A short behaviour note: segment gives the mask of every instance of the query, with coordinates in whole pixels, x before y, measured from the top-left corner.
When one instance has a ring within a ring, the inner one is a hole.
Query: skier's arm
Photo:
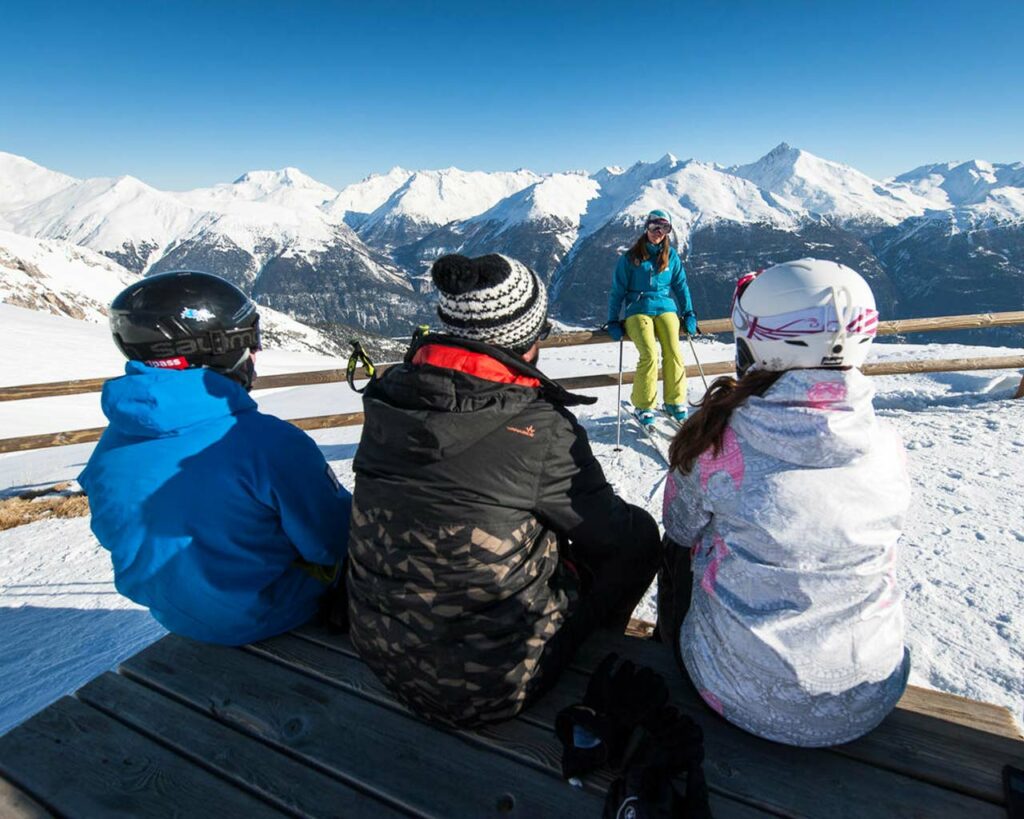
[[[581,553],[606,554],[638,543],[640,539],[651,538],[658,542],[658,526],[646,511],[623,501],[612,489],[592,451],[585,431],[569,413],[556,410],[560,417],[556,420],[538,485],[535,512],[542,523],[570,540]]]
[[[686,474],[674,469],[667,475],[663,499],[663,520],[666,538],[683,547],[689,549],[711,521],[712,514],[706,503],[706,496],[701,487],[696,468]]]
[[[346,555],[351,512],[351,495],[337,480],[316,443],[302,431],[290,427],[285,441],[274,441],[270,464],[270,495],[272,504],[280,514],[282,528],[303,559],[313,563],[328,566],[334,565]]]
[[[698,332],[696,317],[693,309],[691,296],[687,283],[685,270],[679,258],[675,255],[674,259],[675,263],[671,281],[671,286],[680,311],[681,322],[688,337],[694,335]]]
[[[628,276],[627,267],[627,254],[622,254],[613,274],[608,304],[608,322],[618,321],[622,303],[626,293]]]
[[[679,307],[679,311],[682,316],[694,315],[692,300],[687,282],[686,273],[681,261],[676,256],[671,281],[671,287]]]

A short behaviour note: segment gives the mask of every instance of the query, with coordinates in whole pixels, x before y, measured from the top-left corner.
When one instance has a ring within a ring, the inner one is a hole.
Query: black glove
[[[562,768],[565,778],[579,776],[607,763],[614,768],[619,766],[631,747],[631,737],[637,729],[667,702],[668,691],[663,679],[650,668],[637,668],[629,659],[618,665],[618,655],[613,653],[604,658],[592,675],[582,702],[564,709],[556,716],[556,733],[563,744]]]
[[[643,736],[633,754],[628,758],[624,776],[613,783],[606,800],[604,815],[607,819],[620,816],[627,807],[632,808],[632,814],[638,819],[711,819],[707,787],[703,772],[703,736],[700,727],[691,719],[669,705],[649,716],[643,726]],[[679,793],[671,780],[683,772],[687,774],[685,795]]]

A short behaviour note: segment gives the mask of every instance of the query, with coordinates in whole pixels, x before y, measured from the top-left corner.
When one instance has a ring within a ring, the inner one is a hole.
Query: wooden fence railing
[[[878,335],[886,335],[968,329],[991,328],[1024,324],[1024,311],[1005,312],[887,321],[879,323]],[[4,387],[0,387],[0,402],[80,394],[100,391],[107,378],[85,379]],[[344,368],[256,377],[253,388],[255,390],[342,382],[346,379]],[[597,330],[576,332],[551,337],[540,343],[541,348],[565,347],[610,342],[607,332]],[[701,321],[701,331],[711,334],[732,332],[732,324],[728,318]],[[360,367],[355,374],[356,379],[366,379],[365,371]],[[388,366],[381,365],[380,372]]]
[[[903,361],[870,363],[861,367],[862,372],[871,376],[940,372],[1024,368],[1024,355]],[[948,330],[986,328],[1024,324],[1023,311],[879,322],[879,334],[886,335]],[[93,428],[0,439],[0,453],[93,442],[99,439],[105,427]],[[0,401],[8,401],[79,394],[98,391],[106,380],[101,378],[0,388]],[[257,377],[253,389],[264,389],[343,382],[346,377],[343,368]],[[289,420],[298,428],[309,430],[359,425],[364,421],[361,411]],[[610,337],[604,331],[584,331],[551,337],[540,344],[544,347],[551,348],[610,342]],[[615,386],[618,382],[618,372],[557,379],[558,383],[570,390]],[[709,376],[733,373],[733,361],[703,363],[703,373]],[[709,333],[730,332],[733,328],[728,318],[702,322],[702,331]],[[699,375],[699,368],[692,365],[685,367],[688,378]],[[623,372],[622,383],[632,383],[635,372]],[[1024,377],[1014,397],[1024,398]],[[366,378],[361,367],[356,373],[356,378]],[[389,365],[377,366],[382,373]]]

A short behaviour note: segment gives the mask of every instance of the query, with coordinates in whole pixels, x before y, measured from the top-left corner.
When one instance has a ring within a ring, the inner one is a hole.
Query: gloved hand
[[[620,765],[630,746],[633,733],[667,702],[668,691],[663,679],[650,668],[638,668],[628,660],[617,666],[618,656],[613,653],[606,657],[592,675],[582,703],[564,708],[556,717],[556,734],[563,744],[562,768],[565,778],[577,776],[592,770],[607,762],[614,767]]]
[[[617,342],[622,340],[625,334],[625,330],[623,322],[619,321],[609,321],[607,325],[607,331],[613,340]]]
[[[686,313],[683,317],[684,327],[685,331],[688,336],[693,336],[699,334],[699,330],[696,318],[693,313]]]

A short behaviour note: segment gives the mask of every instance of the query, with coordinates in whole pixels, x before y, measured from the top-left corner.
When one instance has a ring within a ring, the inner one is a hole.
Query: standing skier
[[[114,342],[129,360],[123,377],[105,382],[101,406],[110,422],[79,479],[90,500],[92,532],[111,554],[117,591],[147,608],[167,630],[205,642],[235,645],[270,637],[302,624],[314,615],[346,552],[351,496],[339,485],[316,444],[308,435],[285,421],[259,412],[248,393],[255,375],[254,357],[261,344],[255,304],[231,283],[207,273],[175,272],[149,277],[121,292],[109,307]]]
[[[686,376],[679,340],[680,318],[687,335],[695,335],[698,331],[685,271],[677,252],[670,244],[672,226],[670,216],[664,210],[653,210],[647,215],[644,232],[620,258],[613,276],[608,305],[608,332],[614,340],[621,341],[625,333],[632,340],[640,354],[632,390],[632,402],[639,421],[646,426],[654,424],[658,376],[656,343],[660,344],[664,373],[664,410],[670,417],[681,422],[687,418]],[[619,320],[625,304],[625,321]]]
[[[874,728],[893,708],[906,687],[910,654],[905,650],[902,597],[895,580],[897,546],[911,494],[900,438],[874,416],[872,385],[859,370],[878,327],[875,302],[868,284],[855,271],[833,262],[805,259],[775,266],[739,281],[732,309],[739,380],[718,378],[701,403],[703,410],[683,425],[669,450],[673,467],[665,488],[666,563],[659,577],[659,623],[662,634],[677,645],[686,671],[705,701],[727,720],[752,733],[776,741],[810,748],[849,742]]]
[[[351,638],[361,657],[399,698],[419,715],[447,724],[471,726],[513,717],[556,680],[585,637],[600,624],[622,629],[652,580],[661,556],[658,526],[647,512],[620,499],[607,481],[584,431],[567,407],[594,401],[568,392],[537,370],[538,341],[548,329],[546,287],[532,271],[514,259],[492,254],[474,259],[456,255],[439,258],[431,269],[443,332],[418,335],[404,360],[369,385],[364,394],[365,425],[354,463],[355,479],[349,577]]]

